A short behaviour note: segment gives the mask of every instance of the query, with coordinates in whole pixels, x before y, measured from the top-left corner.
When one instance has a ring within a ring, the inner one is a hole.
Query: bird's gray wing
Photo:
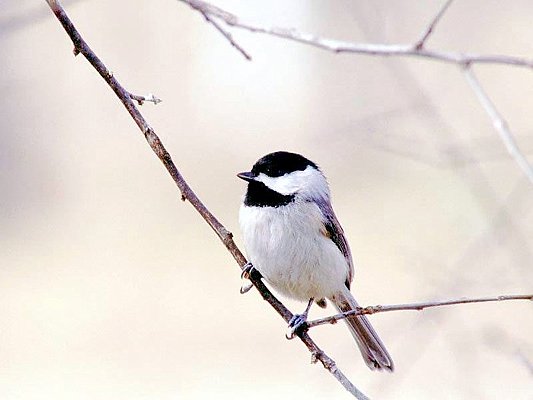
[[[323,234],[332,240],[341,252],[345,258],[349,268],[348,271],[348,275],[346,281],[346,285],[350,290],[350,284],[353,278],[354,270],[354,265],[350,249],[343,230],[335,214],[329,201],[325,199],[317,200],[315,200],[321,211],[324,217],[324,230]]]

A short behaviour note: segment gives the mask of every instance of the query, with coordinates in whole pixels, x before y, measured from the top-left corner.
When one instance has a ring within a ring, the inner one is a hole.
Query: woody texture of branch
[[[175,165],[171,156],[152,127],[148,123],[137,107],[147,101],[157,104],[160,100],[153,95],[141,96],[130,93],[115,77],[101,60],[91,49],[79,33],[61,5],[57,0],[45,0],[73,42],[75,55],[82,54],[115,93],[143,134],[150,147],[164,165],[180,192],[182,200],[189,202],[213,230],[242,269],[247,265],[246,259],[233,240],[232,235],[209,210],[190,187]],[[313,36],[292,31],[273,28],[261,28],[241,22],[237,17],[207,3],[193,0],[182,0],[202,14],[207,22],[215,26],[234,47],[248,59],[252,59],[247,52],[239,46],[230,33],[226,30],[226,26],[236,27],[298,41],[338,52],[348,52],[381,55],[400,55],[426,57],[459,64],[469,72],[470,79],[474,79],[469,65],[476,63],[503,63],[533,68],[533,61],[501,56],[487,56],[461,55],[425,50],[425,42],[451,2],[449,1],[430,24],[421,37],[413,46],[353,45],[317,38]],[[296,334],[310,352],[313,362],[320,362],[326,370],[330,372],[341,385],[357,399],[368,399],[365,395],[349,380],[337,366],[334,360],[320,349],[305,329]],[[533,295],[518,295],[514,296],[499,296],[494,298],[466,299],[435,303],[423,303],[408,305],[366,307],[356,311],[355,314],[371,314],[377,312],[416,309],[446,305],[478,302],[512,300],[531,300]],[[249,278],[260,294],[287,323],[294,316],[268,289],[257,274],[251,273]],[[334,322],[347,316],[340,314],[321,320],[308,322],[310,327]],[[510,131],[502,132],[502,137],[510,137]],[[516,147],[515,158],[521,154]],[[531,168],[527,162],[521,168]],[[510,141],[507,145],[512,148],[514,142]]]

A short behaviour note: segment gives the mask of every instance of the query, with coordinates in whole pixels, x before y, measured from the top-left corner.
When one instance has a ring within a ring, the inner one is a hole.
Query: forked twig
[[[533,59],[504,55],[491,55],[433,50],[427,49],[423,46],[419,47],[420,40],[412,44],[385,44],[357,43],[319,37],[313,34],[299,31],[293,28],[268,26],[246,21],[232,13],[201,0],[178,0],[188,5],[195,10],[212,16],[222,21],[229,26],[248,31],[277,37],[305,44],[336,53],[352,53],[379,56],[401,56],[422,58],[462,65],[478,64],[499,64],[519,66],[533,69]],[[422,37],[424,43],[433,31],[434,26],[440,20],[450,4],[446,3],[429,25]]]
[[[447,0],[425,29],[419,40],[412,44],[387,44],[353,43],[320,37],[291,28],[272,27],[245,21],[234,14],[201,0],[179,0],[204,15],[209,15],[225,23],[226,25],[256,33],[264,34],[305,44],[325,50],[337,53],[346,53],[381,56],[415,57],[455,64],[465,68],[466,75],[469,82],[486,111],[493,121],[493,124],[510,155],[525,173],[529,180],[533,183],[533,167],[522,152],[521,152],[504,120],[495,109],[489,98],[473,75],[470,68],[474,64],[494,64],[518,66],[533,69],[533,59],[504,55],[486,55],[482,54],[453,52],[427,49],[425,45],[437,24],[451,5],[452,0]]]

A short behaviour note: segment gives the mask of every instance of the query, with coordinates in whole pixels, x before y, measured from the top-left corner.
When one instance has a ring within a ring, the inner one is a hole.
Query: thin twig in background
[[[507,150],[523,171],[532,184],[533,182],[533,167],[519,148],[505,120],[498,111],[491,100],[482,87],[471,67],[466,67],[464,71],[467,80],[478,99],[481,104],[490,118],[495,129],[498,133]]]
[[[431,22],[427,27],[424,32],[420,39],[416,42],[415,47],[417,49],[422,49],[425,45],[425,44],[429,37],[433,32],[434,28],[443,16],[453,1],[454,0],[448,0],[442,7]]]
[[[143,133],[148,143],[154,152],[163,163],[179,189],[183,200],[188,200],[215,232],[242,269],[247,261],[232,239],[232,235],[215,217],[200,200],[184,179],[173,162],[170,155],[155,132],[149,125],[133,102],[131,94],[127,91],[123,87],[91,49],[78,32],[62,7],[57,0],[46,0],[52,10],[73,42],[75,49],[75,53],[81,53],[98,72],[119,98]],[[296,334],[311,353],[313,363],[320,362],[337,380],[347,390],[356,398],[360,400],[368,399],[343,373],[336,365],[335,361],[320,349],[306,331]],[[260,279],[252,274],[250,279],[261,295],[283,318],[287,323],[293,315],[269,290]]]
[[[239,51],[248,61],[252,60],[251,56],[236,42],[230,32],[226,30],[214,19],[207,13],[199,9],[198,11],[203,15],[206,20],[210,23],[227,39],[229,43]]]
[[[354,315],[373,314],[382,312],[399,311],[420,311],[428,308],[445,306],[463,304],[481,303],[486,302],[497,302],[515,300],[526,300],[533,301],[533,294],[527,295],[504,295],[479,298],[465,299],[466,298],[451,300],[419,303],[388,305],[382,305],[363,307],[344,313],[340,313],[332,316],[306,322],[309,328],[325,324],[333,324],[340,320]]]
[[[229,26],[249,31],[255,33],[260,33],[302,43],[337,53],[353,53],[380,56],[400,56],[425,58],[437,61],[442,61],[461,65],[478,64],[499,64],[519,66],[533,69],[533,59],[504,55],[492,55],[469,53],[452,52],[426,49],[425,47],[416,49],[419,41],[413,44],[387,44],[355,43],[319,37],[313,34],[301,32],[293,28],[264,26],[260,24],[245,21],[234,14],[206,2],[198,0],[177,0],[189,5],[193,9],[203,14],[207,14],[219,19]],[[432,29],[428,35],[432,33]],[[440,19],[441,15],[436,22]]]
[[[418,41],[412,44],[385,44],[355,43],[323,38],[291,28],[271,27],[244,21],[238,16],[204,1],[198,0],[179,0],[205,16],[209,15],[232,27],[294,41],[336,53],[349,53],[379,56],[400,56],[425,58],[431,60],[456,64],[465,68],[467,78],[486,111],[493,121],[494,125],[511,156],[526,174],[529,180],[533,183],[533,168],[517,145],[504,119],[499,116],[492,103],[470,71],[469,67],[474,64],[497,64],[523,67],[533,69],[533,59],[504,55],[492,55],[452,52],[426,49],[425,44],[439,22],[453,1],[448,0],[442,7],[426,28]]]
[[[516,354],[518,358],[521,362],[527,369],[529,373],[533,376],[533,363],[525,354],[521,349],[517,349],[516,352]]]

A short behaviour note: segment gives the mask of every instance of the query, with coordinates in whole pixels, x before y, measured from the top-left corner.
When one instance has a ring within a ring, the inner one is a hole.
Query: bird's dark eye
[[[269,176],[273,177],[280,176],[281,174],[281,170],[280,172],[279,168],[275,168],[272,166],[268,166],[265,171],[265,173]]]

